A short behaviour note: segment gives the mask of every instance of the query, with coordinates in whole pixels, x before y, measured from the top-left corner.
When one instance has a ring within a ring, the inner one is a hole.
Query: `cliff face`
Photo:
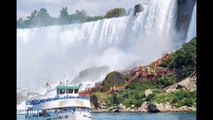
[[[187,77],[187,78],[173,85],[169,86],[165,88],[164,89],[166,93],[177,92],[175,91],[184,90],[188,90],[192,91],[196,90],[197,81],[196,83],[197,79],[196,74],[195,75],[191,77]]]
[[[196,86],[197,82],[196,71],[196,38],[194,38],[189,42],[187,43],[181,48],[175,52],[171,53],[168,58],[161,62],[160,65],[162,67],[157,67],[157,72],[156,76],[152,79],[148,79],[148,77],[142,76],[144,75],[136,70],[146,68],[145,66],[138,67],[138,69],[133,69],[125,71],[109,73],[103,81],[102,88],[108,88],[113,87],[114,92],[109,93],[104,90],[101,90],[91,95],[91,100],[94,105],[94,109],[100,111],[114,111],[133,112],[137,111],[144,112],[158,112],[175,111],[179,112],[188,111],[196,111]],[[115,89],[121,86],[125,86],[127,82],[129,84],[123,89]],[[132,78],[131,82],[127,81],[127,78]],[[174,69],[174,72],[168,72],[170,69]],[[167,72],[162,72],[165,69]]]
[[[191,19],[192,15],[194,6],[196,2],[196,0],[178,0],[177,3],[178,3],[177,10],[177,20],[176,25],[177,31],[179,34],[179,36],[177,37],[181,38],[178,40],[183,41],[186,39],[188,28],[189,30],[189,26]]]

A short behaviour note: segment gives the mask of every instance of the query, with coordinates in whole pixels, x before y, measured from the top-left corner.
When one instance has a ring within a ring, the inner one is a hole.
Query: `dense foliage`
[[[177,82],[175,75],[171,74],[172,75],[168,74],[170,75],[162,75],[158,78],[150,81],[151,80],[142,79],[144,80],[136,79],[130,83],[127,87],[129,89],[137,89],[139,86],[142,90],[151,89],[156,89],[154,88],[160,89],[164,88],[170,85],[172,85]]]
[[[170,58],[163,62],[161,66],[163,67],[172,68],[178,69],[177,70],[177,78],[179,81],[191,75],[196,69],[196,37],[195,37],[188,43],[184,44],[182,48],[178,50],[170,56]]]
[[[51,17],[48,12],[45,8],[41,8],[39,11],[35,10],[34,10],[29,17],[28,15],[26,20],[22,19],[24,18],[19,18],[17,22],[17,27],[20,28],[18,27],[22,28],[29,27],[44,26],[51,25],[56,23],[56,18]]]
[[[109,10],[105,16],[107,18],[118,17],[126,15],[126,10],[123,8],[116,8]]]
[[[153,93],[147,96],[145,96],[144,92],[146,92],[142,89],[139,88],[131,90],[129,89],[124,91],[120,91],[117,93],[111,95],[108,99],[108,106],[116,106],[120,104],[120,103],[127,107],[140,107],[144,102],[153,103],[167,103],[165,102],[171,103],[171,105],[176,107],[187,106],[189,107],[196,106],[196,91],[182,90],[175,92],[170,93],[166,93],[163,91],[159,89],[151,89]]]
[[[144,93],[144,92],[139,89],[134,89],[136,90],[131,90],[119,91],[119,93],[116,93],[110,96],[108,101],[108,105],[111,106],[115,106],[121,103],[127,107],[131,107],[133,105],[136,107],[142,106],[140,105],[146,100],[142,99],[145,98]]]
[[[118,72],[114,71],[114,72],[109,73],[106,77],[102,83],[103,86],[101,87],[101,91],[105,91],[106,92],[110,87],[117,86],[124,84],[125,82],[129,80],[130,77],[124,75]]]
[[[40,11],[34,10],[29,17],[28,15],[26,19],[22,18],[19,18],[17,21],[17,28],[24,28],[35,27],[53,25],[57,24],[60,25],[76,23],[80,23],[93,21],[100,20],[106,18],[119,17],[127,15],[126,10],[123,8],[115,8],[110,10],[103,16],[90,16],[88,15],[86,10],[76,10],[75,13],[71,14],[68,13],[68,11],[67,7],[63,7],[60,11],[60,14],[58,18],[52,17],[49,15],[48,10],[44,9],[46,8],[42,8],[39,10]]]
[[[192,72],[196,70],[196,38],[194,38],[188,43],[187,43],[181,48],[175,52],[171,54],[171,56],[165,61],[163,63],[160,67],[173,68],[177,69],[177,73],[167,74],[163,74],[153,80],[143,79],[137,78],[135,79],[128,85],[126,90],[122,90],[115,93],[111,95],[108,95],[107,98],[105,96],[105,103],[107,103],[108,107],[114,106],[114,107],[120,104],[122,104],[127,107],[140,107],[144,102],[153,103],[151,102],[158,103],[164,103],[168,102],[169,103],[173,106],[178,108],[182,106],[196,106],[196,91],[182,90],[174,92],[168,93],[167,93],[163,90],[164,88],[174,84],[185,78],[191,76]],[[100,92],[106,91],[112,86],[120,86],[124,84],[130,77],[132,74],[128,76],[117,72],[112,72],[107,75],[103,82],[103,87],[102,87]],[[152,92],[153,93],[145,97],[145,91],[149,88]]]

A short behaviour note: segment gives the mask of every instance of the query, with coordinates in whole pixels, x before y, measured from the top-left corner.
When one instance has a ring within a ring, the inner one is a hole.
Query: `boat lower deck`
[[[34,115],[30,116],[26,116],[25,119],[28,120],[92,120],[92,116],[90,112],[84,112],[76,111],[78,112],[74,112],[60,113],[56,113],[49,116],[34,116],[36,115],[32,116]]]

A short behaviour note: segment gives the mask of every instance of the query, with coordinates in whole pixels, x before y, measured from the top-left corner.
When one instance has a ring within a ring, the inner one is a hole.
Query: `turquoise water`
[[[92,114],[93,118],[93,120],[196,120],[196,113],[194,112],[169,112],[165,113],[94,113]],[[17,115],[17,120],[24,120],[24,116],[22,115]]]
[[[93,116],[94,119],[92,120],[196,120],[196,113],[194,112],[170,112],[166,113],[94,113]]]

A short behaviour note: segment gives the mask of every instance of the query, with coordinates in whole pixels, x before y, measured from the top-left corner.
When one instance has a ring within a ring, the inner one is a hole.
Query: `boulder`
[[[142,112],[148,112],[147,106],[148,108],[148,102],[144,102],[138,109],[139,110]]]
[[[117,107],[117,109],[120,109],[125,110],[127,108],[122,104],[120,103]]]
[[[148,95],[152,94],[152,91],[150,89],[146,89],[148,90],[145,90],[145,97],[150,96]]]
[[[106,109],[107,108],[106,103],[100,100],[97,96],[94,95],[90,97],[91,102],[94,106],[94,108],[98,110],[102,109]]]
[[[136,105],[131,105],[131,108],[134,108],[135,106]]]
[[[143,11],[144,9],[142,5],[143,4],[139,4],[135,5],[134,9],[135,7],[134,15],[136,15],[138,13]]]
[[[156,105],[158,110],[162,112],[171,111],[172,107],[170,104],[171,103],[165,102],[167,103],[154,104]]]
[[[186,90],[184,89],[192,91],[196,90],[196,83],[197,85],[196,81],[197,79],[196,75],[192,77],[187,77],[187,78],[179,82],[165,88],[164,89],[165,92],[168,93],[175,92],[181,90]]]
[[[119,109],[115,109],[117,110],[114,110],[114,112],[120,112]]]
[[[155,104],[152,103],[147,106],[148,111],[153,113],[160,112],[160,111]]]

